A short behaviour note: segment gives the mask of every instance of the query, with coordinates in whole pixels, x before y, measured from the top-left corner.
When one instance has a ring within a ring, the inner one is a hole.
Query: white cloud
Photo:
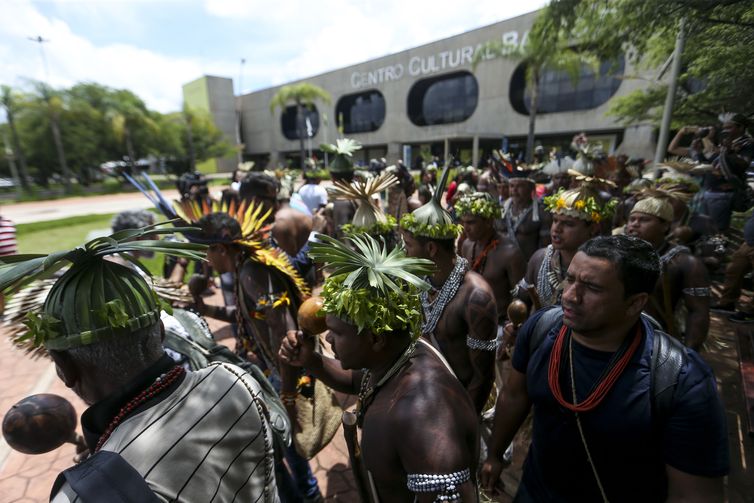
[[[41,9],[29,0],[3,1],[3,20],[0,27],[0,83],[21,86],[25,78],[46,79],[38,46],[26,38],[40,34],[51,41],[43,46],[48,63],[50,84],[58,88],[84,81],[94,81],[116,88],[128,88],[143,98],[152,109],[170,111],[180,108],[182,85],[205,74],[238,78],[240,55],[246,58],[243,74],[244,90],[257,89],[306,77],[430,42],[518,15],[543,5],[546,1],[477,0],[463,4],[455,0],[281,0],[193,0],[192,8],[202,8],[212,22],[199,28],[212,41],[213,31],[207,31],[210,24],[215,28],[242,20],[248,27],[246,34],[240,30],[236,45],[223,48],[224,57],[211,59],[205,55],[188,54],[178,57],[162,54],[149,45],[154,37],[140,36],[138,45],[119,43],[94,44],[94,34],[74,31],[64,17],[68,14],[89,13],[90,25],[140,30],[139,17],[148,14],[127,2],[111,0],[98,1],[52,0],[53,9]],[[176,1],[176,17],[184,4]],[[144,0],[136,2],[138,8],[150,4]]]
[[[221,62],[206,64],[195,58],[182,58],[168,57],[147,49],[124,44],[95,45],[83,36],[72,32],[68,24],[62,20],[44,16],[35,6],[27,2],[11,2],[4,5],[4,19],[14,19],[13,23],[0,23],[0,54],[4,62],[0,69],[0,82],[23,87],[25,79],[46,80],[39,47],[26,37],[42,34],[50,42],[42,44],[49,70],[49,83],[55,87],[66,87],[82,81],[95,81],[112,87],[130,89],[145,100],[151,108],[164,112],[180,109],[181,86],[205,73],[230,74],[234,70]]]
[[[302,0],[204,0],[206,11],[213,16],[238,20],[244,19],[273,32],[277,31],[281,39],[285,38],[287,44],[292,44],[291,38],[298,41],[290,58],[275,65],[269,75],[269,84],[278,84],[324,72],[428,43],[531,11],[545,4],[546,0],[527,2],[508,0],[477,0],[463,4],[455,0],[384,0],[374,1],[322,0],[314,2]]]

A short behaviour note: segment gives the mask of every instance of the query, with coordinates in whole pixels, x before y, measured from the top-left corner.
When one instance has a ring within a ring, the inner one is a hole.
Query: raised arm
[[[707,338],[710,321],[709,313],[710,301],[710,285],[705,265],[697,258],[691,255],[686,255],[681,265],[684,269],[682,295],[687,310],[686,321],[686,345],[698,351]]]

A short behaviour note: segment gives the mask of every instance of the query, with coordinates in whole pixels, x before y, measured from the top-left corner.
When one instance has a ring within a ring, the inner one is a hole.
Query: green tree
[[[10,134],[13,153],[14,157],[18,162],[20,183],[25,190],[29,190],[29,178],[27,162],[21,145],[16,126],[15,119],[16,113],[18,109],[16,94],[13,89],[6,85],[0,86],[0,101],[5,112]]]
[[[747,114],[754,112],[754,95],[749,91],[754,85],[754,69],[747,59],[754,42],[754,3],[747,0],[580,0],[552,0],[541,21],[551,30],[577,38],[579,44],[605,60],[625,53],[641,75],[628,75],[623,78],[641,78],[649,81],[650,85],[613,101],[609,113],[625,124],[648,121],[659,124],[667,86],[662,80],[661,71],[673,53],[680,17],[685,19],[687,37],[682,62],[682,71],[674,105],[673,125],[714,123],[721,111],[737,111]]]
[[[296,116],[297,130],[300,146],[300,168],[304,174],[306,169],[304,144],[305,126],[304,108],[310,108],[314,105],[315,101],[320,101],[326,104],[331,104],[331,97],[329,93],[323,89],[315,85],[304,82],[303,83],[287,85],[282,87],[273,97],[270,102],[270,111],[274,114],[275,109],[280,108],[284,110],[287,105],[292,104],[296,106]]]
[[[157,131],[157,126],[155,120],[155,114],[149,111],[143,101],[131,91],[125,90],[116,90],[108,96],[106,103],[107,110],[105,114],[109,121],[114,135],[121,145],[125,146],[125,150],[132,168],[135,169],[135,163],[139,157],[146,154],[149,150],[149,136]],[[135,147],[140,134],[144,144],[139,150]]]
[[[472,67],[475,71],[479,63],[490,59],[501,58],[523,62],[525,66],[525,79],[530,98],[526,156],[527,163],[531,163],[533,159],[536,123],[540,87],[544,72],[549,70],[566,72],[575,84],[578,80],[584,66],[589,66],[596,70],[599,61],[591,54],[575,49],[567,38],[552,30],[546,25],[539,22],[539,17],[521,45],[505,44],[499,39],[489,41],[477,48],[472,59]]]
[[[70,193],[72,188],[71,181],[73,175],[68,166],[60,127],[61,121],[61,115],[65,110],[65,104],[63,98],[63,93],[54,89],[45,83],[37,81],[33,83],[34,93],[32,97],[32,102],[36,102],[36,109],[46,114],[51,132],[65,192]]]

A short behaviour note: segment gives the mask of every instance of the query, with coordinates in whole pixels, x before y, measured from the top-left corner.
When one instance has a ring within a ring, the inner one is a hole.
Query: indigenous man
[[[72,262],[71,268],[55,282],[40,312],[30,315],[28,342],[37,347],[43,346],[52,359],[60,379],[90,406],[81,417],[86,446],[91,454],[84,462],[63,472],[55,482],[50,499],[56,503],[83,501],[169,501],[206,502],[211,500],[278,501],[275,485],[273,443],[259,384],[241,369],[229,364],[219,364],[190,373],[165,354],[162,345],[163,330],[160,321],[160,303],[141,275],[132,269],[102,258],[106,255],[142,251],[152,247],[198,260],[203,246],[175,242],[135,240],[147,233],[137,233],[127,238],[99,238],[65,254],[6,264],[0,290],[20,284],[47,270],[59,267],[62,261]],[[166,232],[152,229],[150,236]]]
[[[525,296],[526,290],[530,285],[535,287],[540,307],[559,304],[566,273],[573,257],[581,245],[600,233],[600,226],[603,221],[611,216],[618,201],[602,204],[595,182],[585,181],[580,187],[568,190],[561,189],[551,196],[545,197],[544,202],[546,210],[552,214],[551,235],[551,244],[535,253],[529,261],[525,278],[519,283],[518,296]]]
[[[277,390],[283,393],[295,393],[299,373],[287,366],[280,365],[276,355],[287,331],[297,329],[296,312],[304,296],[308,294],[308,288],[282,252],[270,246],[263,225],[268,215],[262,212],[262,207],[253,204],[247,209],[244,204],[233,213],[217,212],[201,217],[196,223],[201,229],[200,241],[209,244],[207,259],[215,270],[221,274],[231,272],[235,275],[236,304],[229,306],[207,306],[200,297],[195,297],[197,310],[203,315],[237,324],[236,352],[270,374],[269,380]],[[321,497],[317,483],[306,460],[291,445],[284,454],[295,484],[280,464],[277,468],[282,501],[319,501]],[[185,213],[184,218],[191,221]]]
[[[455,210],[463,227],[466,238],[462,247],[462,254],[470,264],[470,270],[483,276],[492,288],[495,295],[499,318],[504,319],[507,307],[512,299],[511,291],[525,273],[526,261],[521,251],[513,240],[496,231],[494,227],[494,221],[500,210],[498,204],[486,193],[477,192],[463,197],[455,204]]]
[[[684,348],[672,338],[655,330],[641,314],[660,274],[660,260],[651,245],[635,237],[622,236],[596,237],[582,246],[569,265],[561,308],[538,311],[519,331],[509,380],[498,402],[491,452],[482,469],[482,485],[489,491],[500,475],[502,453],[533,407],[533,435],[516,502],[566,501],[571,502],[710,502],[723,500],[723,478],[729,468],[726,420],[712,372],[695,351]],[[664,361],[652,355],[665,355]]]
[[[344,244],[326,236],[321,236],[322,243],[312,245],[312,253],[317,261],[326,261],[333,273],[323,285],[324,311],[329,332],[327,338],[339,362],[314,352],[314,340],[300,333],[288,335],[281,349],[281,359],[295,365],[304,366],[333,389],[358,396],[357,423],[362,428],[361,453],[367,474],[355,469],[356,474],[372,492],[372,501],[397,502],[467,501],[476,502],[478,497],[475,481],[478,439],[477,420],[471,400],[439,352],[423,339],[417,340],[421,326],[419,291],[430,287],[416,275],[429,274],[433,269],[430,261],[406,257],[398,247],[388,253],[381,244],[368,236],[352,237],[357,244],[355,252]]]
[[[521,171],[515,171],[516,177],[510,178],[510,198],[503,204],[502,219],[502,228],[505,234],[518,245],[522,252],[525,260],[529,260],[536,250],[546,246],[550,241],[550,217],[545,213],[541,204],[533,198],[535,183],[531,178],[524,178]]]
[[[328,167],[333,182],[352,183],[354,176],[353,158],[353,153],[361,149],[361,145],[355,140],[345,138],[337,140],[335,145],[327,144],[321,144],[319,148],[335,156]],[[351,222],[356,210],[356,206],[352,201],[342,200],[332,202],[332,235],[337,238],[342,238],[342,226]]]
[[[469,393],[476,408],[477,413],[481,413],[489,395],[494,377],[494,358],[496,346],[497,320],[497,306],[493,291],[481,275],[469,270],[468,260],[456,254],[455,244],[459,231],[459,226],[453,223],[452,217],[441,205],[440,200],[447,176],[447,167],[431,200],[420,208],[402,218],[400,225],[408,256],[431,260],[437,268],[427,279],[432,287],[430,291],[420,293],[424,320],[421,328],[422,336],[433,344],[449,362],[454,372]]]
[[[647,313],[656,318],[670,334],[684,341],[687,346],[698,351],[707,336],[709,324],[710,291],[706,268],[703,263],[684,246],[671,244],[667,240],[673,218],[673,208],[667,198],[657,197],[647,197],[637,202],[631,212],[626,229],[627,234],[641,238],[650,243],[660,256],[662,271],[661,277],[646,307]],[[676,320],[676,311],[682,299],[687,311],[685,318],[685,335],[683,328]]]

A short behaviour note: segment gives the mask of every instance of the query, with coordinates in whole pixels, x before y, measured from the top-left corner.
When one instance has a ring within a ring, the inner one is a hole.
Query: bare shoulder
[[[465,276],[463,285],[463,289],[466,294],[465,297],[467,298],[474,294],[487,294],[494,297],[493,291],[487,280],[483,276],[476,272],[472,271],[468,271]]]
[[[472,248],[473,246],[473,242],[468,239],[466,239],[463,243],[461,249],[461,255],[467,258],[471,255]]]
[[[534,253],[529,260],[528,265],[528,269],[536,268],[537,269],[540,267],[545,257],[547,251],[547,247],[543,247],[534,252]]]
[[[498,240],[498,244],[494,251],[494,253],[498,258],[510,260],[515,259],[519,259],[523,260],[523,255],[517,243],[512,239],[500,233],[497,233],[494,239]]]

